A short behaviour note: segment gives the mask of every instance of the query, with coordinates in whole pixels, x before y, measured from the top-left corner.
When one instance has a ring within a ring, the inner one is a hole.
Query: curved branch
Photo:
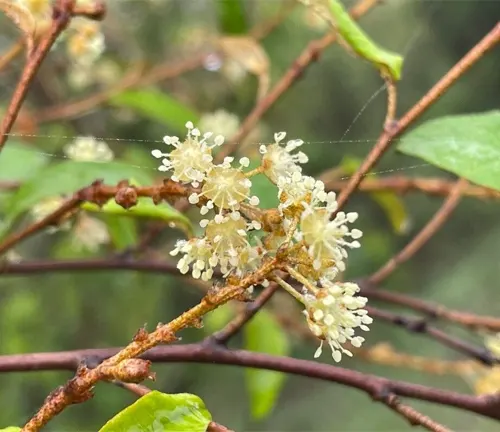
[[[155,347],[141,357],[156,363],[182,362],[195,363],[220,364],[271,370],[334,382],[363,391],[375,399],[382,401],[391,394],[462,409],[500,421],[500,394],[487,396],[472,396],[402,381],[392,380],[339,367],[307,360],[275,356],[241,350],[231,350],[198,344],[190,345],[168,346]],[[0,356],[0,372],[40,371],[45,370],[75,370],[82,361],[93,362],[100,362],[116,354],[121,348],[109,348],[105,349],[94,349],[48,353],[40,353]]]
[[[480,41],[453,67],[447,72],[445,76],[428,91],[399,121],[395,122],[394,127],[385,129],[377,142],[354,175],[350,179],[346,186],[339,195],[338,202],[339,211],[344,206],[349,198],[364,178],[365,174],[369,172],[385,153],[394,139],[398,137],[440,97],[486,53],[494,47],[500,42],[500,23],[497,23],[495,27]]]

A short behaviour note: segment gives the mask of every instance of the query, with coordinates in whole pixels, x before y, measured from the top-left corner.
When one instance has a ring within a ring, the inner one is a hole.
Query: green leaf
[[[112,243],[117,251],[122,251],[135,245],[138,243],[138,238],[137,225],[135,220],[113,216],[103,215],[103,220],[106,224]]]
[[[21,431],[21,428],[17,427],[16,427],[10,426],[12,427],[3,428],[5,429],[0,429],[0,432],[17,432]]]
[[[406,154],[420,158],[431,164],[485,187],[500,190],[500,111],[497,110],[476,114],[448,116],[429,121],[413,130],[402,138],[397,150]]]
[[[305,4],[310,7],[323,18],[327,20],[342,40],[344,47],[348,48],[358,55],[371,63],[379,70],[382,75],[387,75],[396,81],[400,79],[403,65],[403,57],[400,55],[382,48],[375,43],[352,18],[339,0],[300,0]]]
[[[166,394],[156,391],[152,391],[135,402],[119,413],[102,427],[99,432],[121,432],[125,431],[136,432],[184,432],[205,432],[212,419],[210,412],[206,408],[204,402],[196,395],[186,393],[180,394]]]
[[[9,140],[6,145],[0,156],[0,181],[23,181],[34,176],[39,169],[45,165],[48,161],[47,157],[33,148],[19,142]]]
[[[231,319],[235,316],[235,312],[234,308],[232,304],[224,304],[216,309],[205,316],[203,320],[204,324],[204,328],[207,333],[210,334],[222,329],[225,325],[229,323]]]
[[[88,202],[82,204],[81,208],[87,211],[107,215],[113,217],[122,216],[138,218],[154,219],[163,221],[167,223],[171,226],[175,226],[185,231],[188,237],[192,237],[193,228],[189,219],[185,216],[166,203],[162,203],[155,205],[151,199],[147,197],[139,197],[137,204],[129,209],[125,209],[117,203],[114,199],[110,199],[107,203],[101,206]],[[138,182],[131,178],[130,185],[141,186]]]
[[[403,200],[395,193],[390,191],[381,191],[379,192],[371,192],[369,195],[382,209],[385,213],[391,224],[394,230],[398,234],[405,234],[410,227],[410,218],[409,216]],[[355,173],[362,161],[360,159],[349,156],[345,156],[341,162],[341,166],[344,172],[350,175]],[[370,178],[376,178],[375,174],[370,174]]]
[[[285,356],[289,354],[290,346],[287,335],[279,324],[271,314],[265,310],[261,310],[244,328],[245,345],[245,349],[269,354]],[[253,417],[258,420],[262,419],[270,414],[277,400],[284,383],[286,377],[285,373],[255,369],[246,369],[246,385],[250,395],[251,411]]]
[[[115,96],[110,99],[110,103],[115,106],[126,107],[135,111],[141,115],[152,120],[160,122],[172,128],[177,132],[184,132],[186,122],[191,121],[196,124],[199,119],[199,115],[184,104],[171,97],[165,93],[155,89],[147,89],[145,90],[129,90]]]
[[[101,179],[110,184],[117,184],[119,181],[133,177],[144,183],[151,183],[153,176],[148,172],[140,168],[116,162],[105,163],[89,162],[67,161],[51,165],[40,171],[36,177],[22,185],[9,201],[7,216],[10,222],[19,215],[41,201],[45,198],[67,194],[71,194],[84,187],[88,186],[97,179]]]
[[[243,0],[228,0],[216,2],[220,29],[222,33],[229,34],[244,34],[247,29],[247,25]]]

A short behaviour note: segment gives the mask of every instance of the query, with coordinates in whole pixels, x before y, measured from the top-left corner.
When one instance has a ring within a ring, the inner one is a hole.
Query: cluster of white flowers
[[[99,162],[108,162],[114,159],[114,154],[107,144],[103,141],[98,140],[93,137],[77,137],[73,142],[64,147],[64,154],[70,159],[82,162],[84,161]]]
[[[188,121],[186,138],[182,141],[177,137],[164,137],[164,143],[174,148],[170,153],[155,149],[151,154],[162,161],[159,171],[172,171],[171,179],[192,188],[187,200],[192,204],[199,206],[201,214],[213,216],[201,220],[200,225],[205,231],[202,237],[178,241],[171,255],[181,255],[177,266],[184,275],[190,271],[193,277],[208,281],[213,277],[215,268],[219,266],[225,278],[231,276],[240,278],[261,267],[267,258],[277,258],[282,266],[303,288],[297,290],[274,274],[267,274],[259,283],[268,284],[270,279],[276,281],[304,305],[308,325],[313,334],[321,340],[321,345],[315,356],[321,355],[323,340],[329,344],[335,361],[340,361],[342,354],[353,355],[343,345],[347,343],[358,348],[365,339],[354,334],[356,329],[367,330],[372,320],[364,309],[367,299],[357,295],[359,288],[355,283],[341,283],[336,280],[338,273],[344,271],[349,249],[361,247],[358,239],[363,235],[359,229],[350,229],[348,225],[356,221],[358,214],[339,212],[335,194],[326,191],[323,183],[303,174],[301,165],[309,160],[299,148],[304,144],[302,140],[285,140],[286,132],[275,133],[273,144],[260,146],[260,166],[249,171],[250,160],[244,156],[235,165],[233,157],[226,157],[222,163],[215,164],[212,150],[223,144],[224,138],[218,135],[211,142],[212,132],[202,133]],[[251,194],[252,178],[257,175],[264,175],[275,185],[280,203],[277,209],[259,209],[259,198]]]
[[[84,18],[76,18],[72,20],[67,32],[64,36],[66,40],[66,46],[69,57],[80,67],[85,67],[87,70],[103,52],[105,47],[104,38],[100,23]],[[17,3],[28,10],[32,15],[36,22],[38,31],[42,31],[50,25],[52,10],[52,0],[17,0]],[[77,0],[77,6],[86,6],[94,0]]]

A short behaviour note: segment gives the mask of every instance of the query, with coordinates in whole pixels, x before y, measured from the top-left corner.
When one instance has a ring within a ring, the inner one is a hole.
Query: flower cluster
[[[114,159],[114,154],[107,144],[92,137],[77,137],[75,141],[65,146],[64,151],[67,157],[70,159],[82,162],[86,161],[97,162],[108,162]]]
[[[78,65],[88,69],[103,52],[105,47],[103,34],[100,23],[83,18],[73,19],[66,35],[66,47],[68,56]],[[41,32],[50,25],[52,13],[52,0],[17,0],[17,3],[28,10],[36,21],[38,31]],[[77,5],[83,6],[88,4],[93,0],[77,0]]]
[[[308,158],[300,149],[305,142],[297,139],[285,141],[286,132],[275,133],[273,144],[260,146],[260,158],[257,168],[250,169],[250,160],[244,156],[236,163],[233,157],[227,157],[220,163],[216,163],[212,151],[223,144],[224,138],[219,135],[212,140],[212,132],[202,133],[188,121],[186,138],[182,140],[177,137],[166,136],[163,141],[173,149],[169,153],[158,149],[152,151],[152,155],[161,160],[160,171],[171,172],[171,179],[187,186],[189,203],[198,206],[203,217],[200,224],[204,231],[201,237],[178,241],[171,255],[180,255],[177,268],[184,274],[191,272],[192,276],[207,281],[213,278],[216,268],[220,269],[223,277],[241,278],[252,274],[266,263],[273,262],[273,268],[255,283],[266,284],[273,279],[304,305],[304,312],[310,330],[322,343],[314,356],[320,356],[324,340],[329,346],[335,361],[340,361],[342,354],[353,355],[344,345],[360,346],[365,338],[355,335],[357,328],[366,331],[372,320],[364,309],[367,299],[358,295],[359,287],[353,283],[341,283],[336,280],[338,273],[344,271],[349,249],[359,248],[362,231],[348,226],[357,220],[358,214],[339,212],[335,194],[326,191],[323,183],[303,174],[301,165],[307,163]],[[257,175],[265,175],[276,189],[279,202],[277,209],[259,209],[259,197],[252,194],[252,178]],[[275,270],[285,270],[299,285],[298,289],[276,275]]]

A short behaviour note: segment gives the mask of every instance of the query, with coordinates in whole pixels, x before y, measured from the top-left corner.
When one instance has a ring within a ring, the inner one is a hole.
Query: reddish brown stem
[[[217,155],[217,159],[221,160],[236,149],[236,148],[250,132],[260,119],[274,104],[298,79],[313,62],[317,60],[322,52],[337,40],[336,33],[329,33],[321,39],[311,42],[299,56],[272,89],[257,104],[244,120],[238,131]],[[381,0],[361,0],[350,11],[351,16],[357,20]]]
[[[490,32],[467,53],[454,67],[450,69],[442,79],[421,99],[392,127],[384,128],[384,131],[377,142],[354,175],[349,181],[346,186],[341,192],[338,199],[339,206],[339,210],[345,205],[349,198],[361,182],[363,178],[375,165],[387,150],[394,139],[398,137],[440,97],[486,53],[494,47],[500,40],[500,23],[498,23]]]
[[[238,350],[218,349],[208,345],[193,344],[192,345],[164,346],[153,348],[141,357],[154,362],[188,362],[238,366],[272,370],[334,382],[363,391],[378,400],[390,394],[429,402],[461,409],[494,419],[500,420],[500,394],[485,396],[472,396],[401,381],[391,380],[318,362]],[[108,348],[48,353],[40,353],[0,356],[0,372],[36,371],[47,370],[73,370],[84,360],[101,361],[116,354],[120,348]]]
[[[359,186],[358,191],[366,192],[392,191],[399,194],[404,194],[415,191],[434,196],[448,196],[456,183],[445,179],[435,178],[412,178],[401,176],[388,176],[380,178],[365,178]],[[467,185],[462,192],[462,196],[483,199],[500,199],[500,192],[485,187],[473,185]],[[327,190],[340,191],[346,186],[347,181],[343,180],[325,181]]]
[[[458,204],[461,197],[462,191],[469,183],[465,180],[460,178],[456,183],[450,194],[443,204],[435,214],[418,234],[397,255],[392,258],[382,267],[369,277],[368,282],[374,285],[379,284],[384,280],[401,264],[409,260],[417,251],[421,249],[440,228],[444,224]]]
[[[279,287],[277,283],[272,283],[264,289],[254,301],[246,305],[245,309],[234,319],[230,322],[221,330],[208,337],[205,341],[209,342],[214,342],[220,345],[224,345],[246,325],[264,305],[268,302]]]
[[[20,110],[32,82],[44,59],[59,35],[62,33],[71,21],[72,13],[76,0],[58,0],[54,6],[53,19],[48,32],[44,35],[33,53],[29,58],[23,70],[20,78],[8,107],[7,112],[0,127],[0,153],[3,148],[14,123]]]

